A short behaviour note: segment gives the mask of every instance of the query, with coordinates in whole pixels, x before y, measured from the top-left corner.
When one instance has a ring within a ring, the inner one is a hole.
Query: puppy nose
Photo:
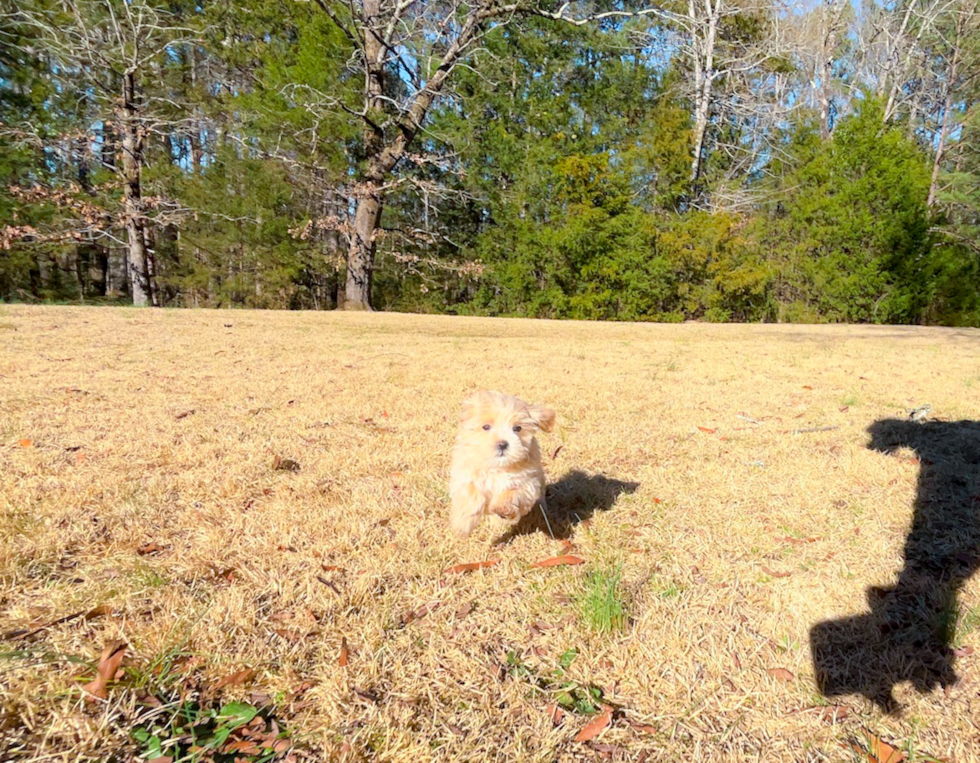
[[[499,440],[496,444],[497,449],[502,452],[508,448],[508,442],[503,440]]]

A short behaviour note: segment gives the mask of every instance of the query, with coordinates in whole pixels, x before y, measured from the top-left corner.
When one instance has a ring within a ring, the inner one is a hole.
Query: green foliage
[[[934,295],[928,275],[932,263],[929,213],[926,204],[930,175],[925,158],[899,127],[883,124],[880,104],[870,98],[860,104],[858,112],[842,120],[830,141],[823,141],[814,127],[806,124],[797,131],[790,150],[792,167],[781,179],[777,203],[768,216],[759,219],[757,230],[766,258],[776,274],[774,288],[781,319],[905,323],[917,321]]]
[[[271,713],[268,708],[259,708],[244,702],[231,702],[218,707],[209,707],[200,702],[182,699],[167,706],[168,713],[154,713],[151,719],[134,727],[130,734],[138,744],[141,757],[151,760],[167,757],[178,763],[267,763],[284,757],[292,746],[289,733]]]
[[[569,712],[580,715],[594,715],[599,713],[604,695],[601,687],[576,681],[569,676],[567,672],[578,653],[576,649],[569,649],[561,657],[559,666],[550,671],[533,668],[522,662],[517,652],[512,651],[508,653],[505,667],[509,676],[514,679],[528,683],[537,691],[545,693],[555,705]]]
[[[620,589],[622,570],[620,565],[603,570],[596,570],[589,573],[584,582],[584,589],[580,602],[582,620],[594,631],[607,634],[624,629],[628,621],[628,605]]]
[[[930,110],[884,118],[883,108],[872,96],[834,96],[831,138],[809,121],[765,123],[771,81],[778,78],[793,102],[811,97],[809,75],[787,56],[732,70],[723,61],[750,59],[774,28],[767,14],[744,8],[723,18],[702,172],[695,188],[691,180],[693,141],[689,62],[664,41],[672,34],[653,17],[572,27],[533,17],[490,26],[426,117],[421,132],[386,184],[372,299],[380,309],[596,320],[837,321],[980,325],[980,159],[976,105],[980,84],[966,77],[959,88],[932,209],[927,206],[937,126]],[[408,35],[399,49],[405,66],[387,72],[385,106],[360,115],[364,84],[355,41],[335,22],[352,23],[352,5],[267,0],[236,3],[154,5],[163,19],[184,30],[141,80],[139,100],[152,114],[142,185],[149,220],[147,239],[164,305],[324,310],[335,307],[343,291],[345,238],[365,164],[363,131],[373,123],[391,140],[406,94],[423,83],[407,81],[415,61],[434,66],[442,50],[437,36]],[[20,6],[56,15],[64,10],[46,0],[0,0],[10,22],[0,52],[0,228],[0,300],[120,300],[126,287],[118,137],[111,128],[118,83],[111,72],[74,69],[45,54],[31,27],[13,21]],[[75,237],[70,230],[93,208],[105,216],[98,229]],[[941,63],[956,36],[951,25],[944,38],[922,37]],[[963,71],[976,67],[976,35],[969,30],[962,51]],[[105,23],[106,2],[81,5],[89,26]],[[439,8],[423,4],[409,26],[431,24]],[[842,62],[856,54],[853,42],[841,42],[834,56]],[[725,210],[726,191],[749,202]],[[756,115],[738,100],[758,94]],[[20,188],[40,189],[27,199]]]

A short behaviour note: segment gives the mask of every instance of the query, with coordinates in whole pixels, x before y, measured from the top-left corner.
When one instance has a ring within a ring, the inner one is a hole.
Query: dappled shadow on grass
[[[639,483],[614,479],[601,474],[590,475],[576,469],[548,486],[546,493],[548,523],[538,507],[513,527],[507,530],[497,542],[504,544],[516,536],[540,532],[547,534],[549,525],[556,539],[566,539],[572,536],[576,526],[589,519],[596,513],[611,509],[621,494],[633,494],[639,488]]]
[[[894,586],[867,589],[869,613],[816,624],[810,635],[815,674],[820,691],[828,697],[859,693],[876,703],[884,712],[895,713],[902,710],[893,693],[895,685],[908,680],[919,693],[950,686],[956,681],[954,644],[958,614],[957,593],[980,566],[980,422],[973,421],[920,423],[900,420],[880,420],[869,427],[870,449],[889,454],[903,447],[913,450],[921,462],[912,526],[904,547],[904,565]]]

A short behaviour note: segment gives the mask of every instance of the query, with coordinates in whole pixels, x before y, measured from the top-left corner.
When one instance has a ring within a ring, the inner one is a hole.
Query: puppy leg
[[[521,518],[526,511],[521,508],[519,501],[519,497],[516,491],[512,490],[506,490],[492,497],[489,508],[490,512],[506,520],[515,521]]]
[[[451,497],[450,522],[453,531],[460,537],[469,536],[481,520],[485,507],[485,498],[472,483],[467,483],[454,492]]]

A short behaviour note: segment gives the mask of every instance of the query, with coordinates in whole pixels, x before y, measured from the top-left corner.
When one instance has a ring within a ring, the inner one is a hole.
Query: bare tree
[[[167,51],[195,40],[194,31],[180,24],[165,7],[147,0],[44,0],[17,4],[17,9],[4,15],[4,20],[28,30],[42,52],[51,59],[52,70],[82,92],[92,105],[91,125],[93,133],[111,134],[121,153],[120,162],[103,162],[103,167],[114,172],[121,192],[121,213],[119,222],[126,233],[127,258],[133,305],[157,304],[153,275],[153,257],[148,242],[149,212],[162,208],[158,199],[146,200],[142,187],[147,137],[164,124],[155,115],[155,97],[146,93],[142,83],[151,67],[159,67]],[[107,235],[109,231],[104,215],[95,215],[101,226],[98,231]],[[92,214],[81,221],[87,226],[94,225]]]
[[[356,101],[325,97],[324,101],[361,121],[361,161],[353,188],[353,222],[344,229],[348,242],[344,309],[370,311],[372,277],[385,197],[398,180],[393,176],[400,163],[416,160],[409,151],[425,132],[425,121],[437,100],[447,96],[455,69],[466,65],[488,30],[523,16],[537,16],[579,24],[597,20],[661,12],[657,9],[619,10],[574,17],[569,1],[547,8],[528,0],[446,0],[437,3],[418,0],[361,0],[344,3],[316,0],[317,4],[345,34],[354,51],[348,68],[364,81]]]

